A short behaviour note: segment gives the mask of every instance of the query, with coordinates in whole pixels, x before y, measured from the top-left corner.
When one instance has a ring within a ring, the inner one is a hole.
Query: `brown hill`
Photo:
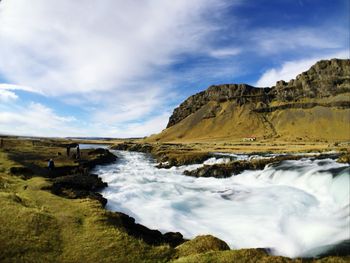
[[[175,109],[169,120],[167,128],[157,135],[150,136],[149,141],[205,141],[212,140],[216,141],[239,140],[249,137],[260,139],[298,140],[319,141],[339,141],[350,140],[350,60],[331,59],[319,61],[307,71],[300,74],[294,79],[288,82],[279,81],[272,88],[257,88],[244,84],[237,84],[213,85],[206,90],[191,96]]]

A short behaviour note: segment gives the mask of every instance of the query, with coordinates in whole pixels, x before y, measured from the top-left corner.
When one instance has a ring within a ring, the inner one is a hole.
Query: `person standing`
[[[80,159],[80,153],[81,155],[80,151],[79,144],[76,149],[76,158],[79,159]]]
[[[50,171],[54,170],[55,166],[53,159],[50,159],[48,162],[48,168]]]

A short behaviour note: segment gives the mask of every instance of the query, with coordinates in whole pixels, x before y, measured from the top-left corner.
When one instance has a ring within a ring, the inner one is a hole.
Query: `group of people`
[[[66,147],[67,152],[67,156],[70,157],[70,149],[76,147],[76,159],[80,159],[81,155],[79,144],[71,144]],[[55,166],[54,160],[52,159],[51,158],[48,162],[48,168],[50,171],[54,170]]]

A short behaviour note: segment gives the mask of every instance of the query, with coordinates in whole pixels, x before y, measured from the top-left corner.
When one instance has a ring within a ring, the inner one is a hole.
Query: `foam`
[[[179,231],[188,239],[200,234],[211,234],[224,240],[233,248],[249,248],[260,247],[271,248],[273,254],[291,257],[308,256],[315,256],[323,251],[325,247],[349,239],[349,198],[350,186],[349,166],[337,163],[330,159],[321,160],[305,159],[294,161],[285,161],[277,166],[269,166],[261,171],[246,171],[238,175],[223,179],[190,177],[182,175],[184,170],[193,169],[202,165],[181,166],[168,169],[157,169],[153,160],[143,153],[116,151],[119,158],[118,163],[99,167],[95,170],[109,186],[101,193],[108,199],[107,209],[124,212],[134,217],[137,222],[162,232]],[[212,159],[206,163],[227,162],[225,160]]]

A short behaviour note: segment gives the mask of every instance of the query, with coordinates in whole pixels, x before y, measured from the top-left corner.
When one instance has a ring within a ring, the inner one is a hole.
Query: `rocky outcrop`
[[[84,175],[82,174],[76,174],[74,175],[70,175],[58,177],[54,178],[51,188],[52,193],[73,199],[80,198],[89,198],[97,200],[101,203],[102,206],[106,206],[107,200],[100,194],[96,192],[102,189],[102,188],[107,187],[107,183],[104,183],[97,175],[93,174]]]
[[[262,113],[266,112],[266,113],[275,111],[279,110],[292,109],[308,109],[313,108],[318,106],[321,107],[333,107],[342,109],[346,109],[350,108],[350,101],[335,101],[337,102],[325,103],[312,102],[308,103],[289,103],[277,106],[267,107],[261,107],[253,110],[253,111],[258,113]]]
[[[277,82],[276,85],[270,88],[257,88],[244,84],[233,84],[215,85],[211,86],[206,90],[191,96],[182,103],[175,109],[168,122],[167,128],[171,127],[180,122],[188,116],[197,111],[209,102],[221,103],[227,101],[233,101],[238,105],[249,104],[253,104],[253,109],[257,109],[257,112],[268,112],[274,110],[273,107],[270,111],[270,103],[275,102],[284,103],[293,102],[306,98],[315,99],[323,98],[340,94],[350,92],[350,60],[333,59],[331,60],[323,60],[318,62],[307,71],[302,73],[288,82],[282,80]],[[337,104],[325,104],[322,106],[329,107],[337,106],[349,108],[349,101],[346,100]],[[204,118],[208,118],[215,117],[215,110],[208,112]],[[317,106],[316,104],[294,105],[303,108]],[[288,105],[290,109],[293,105]],[[218,104],[215,109],[219,108]]]
[[[188,176],[199,177],[205,177],[226,178],[240,173],[246,170],[260,170],[264,169],[266,165],[270,165],[277,164],[283,161],[290,160],[298,160],[304,158],[309,158],[312,156],[294,155],[285,155],[283,156],[278,156],[270,158],[262,159],[258,159],[238,161],[232,161],[228,163],[223,164],[205,165],[195,170],[188,171],[188,170],[184,171],[184,174]],[[338,156],[334,154],[327,154],[323,155],[318,155],[317,157],[318,159],[331,158],[335,158]]]
[[[350,164],[350,152],[345,152],[347,153],[342,153],[337,160],[337,162],[342,163],[346,163]]]
[[[106,149],[100,148],[92,150],[91,150],[86,154],[90,157],[86,160],[80,160],[78,161],[79,165],[80,166],[84,168],[88,168],[90,169],[98,165],[108,164],[113,162],[117,160],[117,156],[116,156]]]
[[[97,149],[86,151],[86,158],[84,159],[77,160],[78,165],[76,166],[58,167],[53,170],[50,175],[52,178],[52,186],[50,187],[51,193],[73,199],[80,198],[90,198],[100,202],[102,206],[106,206],[107,201],[98,191],[107,186],[107,183],[103,182],[96,174],[91,174],[89,171],[97,165],[109,164],[117,160],[117,157],[106,149],[100,148]]]
[[[350,60],[333,59],[331,60],[323,60],[318,62],[307,71],[300,74],[294,79],[293,79],[288,82],[282,81],[278,81],[275,87],[273,87],[270,93],[277,101],[294,101],[303,98],[319,98],[337,95],[341,93],[350,92]]]
[[[141,239],[145,242],[151,245],[160,245],[166,243],[173,247],[175,247],[181,244],[186,241],[183,237],[181,233],[177,232],[168,232],[164,234],[157,230],[153,230],[146,227],[140,224],[136,223],[134,218],[120,212],[108,212],[107,219],[108,223],[113,225],[119,228],[123,228],[128,234],[137,238]]]
[[[151,153],[153,149],[153,147],[152,145],[147,143],[144,144],[140,143],[128,142],[124,142],[112,146],[111,149],[115,150],[134,151],[138,152]]]
[[[180,144],[156,144],[144,143],[126,142],[123,143],[117,144],[112,146],[111,149],[116,150],[132,151],[148,153],[160,163],[156,166],[159,168],[169,168],[173,166],[190,165],[190,164],[201,163],[212,156],[209,152],[195,151],[189,149]]]
[[[270,88],[257,89],[249,85],[245,84],[225,84],[223,85],[215,85],[211,86],[206,90],[191,96],[186,100],[178,107],[174,111],[169,120],[167,127],[168,128],[174,125],[184,119],[191,114],[197,111],[204,105],[211,101],[222,102],[230,100],[234,100],[240,104],[244,104],[250,102],[258,102],[269,103],[269,96]]]

